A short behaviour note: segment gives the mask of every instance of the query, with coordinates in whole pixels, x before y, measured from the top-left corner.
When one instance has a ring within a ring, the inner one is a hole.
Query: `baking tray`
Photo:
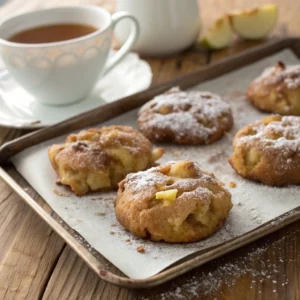
[[[26,135],[4,144],[0,149],[0,175],[25,201],[31,207],[60,235],[100,278],[110,283],[129,288],[147,288],[161,284],[184,273],[266,235],[300,219],[300,207],[293,210],[249,232],[224,243],[198,252],[183,259],[157,274],[145,279],[132,279],[127,277],[102,256],[99,252],[90,249],[85,241],[78,238],[78,233],[72,229],[64,222],[60,218],[17,171],[9,161],[11,156],[29,147],[58,136],[86,127],[101,123],[126,112],[137,108],[155,96],[176,85],[186,89],[252,63],[284,49],[291,49],[300,59],[300,39],[294,38],[276,40],[232,56],[190,74],[117,101],[82,114],[55,125]]]

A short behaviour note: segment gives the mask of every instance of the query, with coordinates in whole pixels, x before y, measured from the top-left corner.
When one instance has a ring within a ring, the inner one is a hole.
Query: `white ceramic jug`
[[[117,0],[117,11],[126,11],[133,15],[139,21],[140,27],[140,38],[133,49],[143,55],[152,56],[163,56],[178,52],[192,45],[196,40],[199,34],[200,28],[200,20],[198,2],[197,0]],[[116,37],[122,44],[129,35],[131,23],[125,20],[119,23],[116,27]]]

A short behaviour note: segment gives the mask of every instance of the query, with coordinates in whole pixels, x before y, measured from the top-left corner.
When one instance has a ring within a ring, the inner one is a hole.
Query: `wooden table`
[[[108,284],[99,279],[71,249],[0,179],[0,299],[104,299],[165,299],[276,299],[285,300],[300,299],[300,221],[250,245],[208,264],[162,286],[149,290],[129,290]],[[159,59],[146,59],[151,65],[154,74],[153,85],[157,84],[198,69],[207,64],[247,48],[254,46],[259,42],[247,42],[237,41],[234,46],[225,50],[211,53],[202,52],[197,47],[171,57]],[[94,3],[113,11],[115,2],[108,0],[11,0],[0,6],[0,18],[13,13],[49,6],[81,3]],[[300,2],[295,0],[278,0],[273,2],[278,4],[280,12],[278,25],[271,38],[300,35]],[[270,2],[269,0],[252,0],[250,5],[247,0],[200,0],[202,19],[205,28],[217,17],[235,8],[244,8]],[[24,131],[5,128],[0,128],[0,144],[25,133]]]

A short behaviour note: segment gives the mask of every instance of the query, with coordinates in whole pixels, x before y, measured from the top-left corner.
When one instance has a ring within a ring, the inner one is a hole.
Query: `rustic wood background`
[[[148,290],[129,290],[108,284],[99,279],[71,249],[0,179],[0,299],[88,299],[145,299],[164,299],[244,299],[300,299],[300,222],[295,223],[269,236],[178,278],[160,287]],[[235,8],[245,8],[270,2],[278,4],[280,13],[278,25],[270,38],[300,36],[300,1],[292,0],[278,0],[274,1],[254,0],[250,2],[245,0],[199,0],[204,31],[214,19]],[[231,47],[225,50],[209,53],[201,51],[197,46],[182,53],[166,58],[147,59],[151,66],[154,74],[153,85],[158,84],[198,69],[209,63],[258,44],[258,42],[237,41]],[[14,13],[58,5],[88,3],[100,5],[112,12],[114,11],[115,0],[10,0],[0,2],[0,17],[3,18]],[[0,143],[10,140],[25,133],[24,131],[5,128],[0,128]],[[195,278],[200,278],[198,283]]]

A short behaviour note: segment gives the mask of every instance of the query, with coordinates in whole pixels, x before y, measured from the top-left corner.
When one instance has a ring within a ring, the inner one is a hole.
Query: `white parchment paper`
[[[63,220],[84,237],[91,246],[97,250],[128,276],[137,279],[146,278],[159,272],[176,261],[192,253],[220,243],[247,232],[264,223],[298,206],[300,202],[300,187],[293,186],[281,188],[269,187],[243,179],[236,174],[228,164],[228,159],[232,151],[232,139],[237,130],[249,123],[258,120],[264,115],[252,107],[245,98],[245,91],[250,82],[261,73],[264,68],[274,64],[279,60],[289,64],[300,63],[295,55],[289,50],[285,50],[251,65],[199,85],[193,89],[207,90],[223,95],[232,106],[235,122],[234,128],[221,140],[211,145],[203,146],[179,146],[165,145],[166,153],[159,162],[165,162],[171,160],[192,159],[198,162],[202,169],[212,172],[222,181],[227,184],[232,181],[236,183],[236,188],[228,188],[232,194],[234,206],[224,227],[211,237],[199,242],[190,244],[176,244],[156,243],[135,238],[121,227],[115,218],[113,204],[115,196],[115,192],[93,194],[82,197],[76,197],[67,188],[55,186],[56,175],[50,165],[47,154],[48,147],[54,143],[61,143],[65,140],[63,136],[27,149],[14,157],[13,162],[17,169],[49,204]],[[132,111],[101,125],[128,125],[136,127],[136,111]],[[142,244],[146,252],[142,254],[135,249]]]

